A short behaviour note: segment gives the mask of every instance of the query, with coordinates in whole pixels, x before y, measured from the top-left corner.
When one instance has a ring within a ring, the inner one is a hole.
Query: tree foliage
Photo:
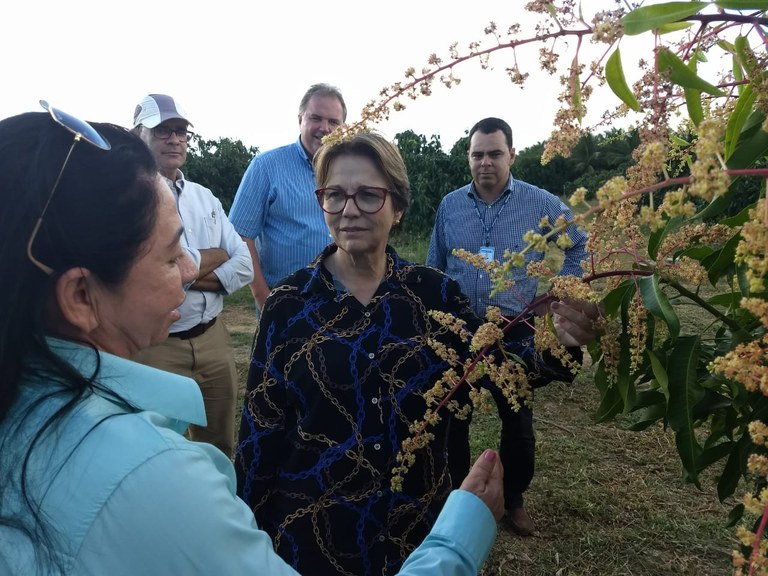
[[[229,211],[241,179],[247,167],[254,155],[258,153],[258,148],[252,147],[247,147],[239,140],[227,138],[221,138],[217,140],[206,140],[195,134],[189,146],[187,161],[183,169],[187,178],[211,189],[215,196],[221,201],[225,211]]]

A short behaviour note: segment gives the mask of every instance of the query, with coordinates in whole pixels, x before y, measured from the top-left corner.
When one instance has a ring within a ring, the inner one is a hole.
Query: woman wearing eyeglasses
[[[0,262],[8,277],[0,286],[0,504],[0,575],[154,576],[183,575],[296,575],[295,571],[274,553],[269,536],[257,527],[250,509],[235,495],[235,473],[230,459],[212,445],[188,441],[182,434],[190,423],[204,424],[204,405],[195,381],[130,361],[139,349],[164,340],[184,298],[182,286],[197,272],[180,245],[181,224],[173,196],[158,174],[152,155],[138,137],[115,125],[88,124],[46,105],[47,113],[28,113],[0,121],[0,230]],[[403,568],[403,576],[430,575],[437,560],[452,575],[474,575],[495,537],[495,520],[502,513],[501,474],[494,451],[487,451],[478,461],[460,491],[456,490],[436,527]],[[461,521],[478,522],[480,534],[462,534]]]
[[[467,345],[429,316],[430,310],[446,311],[466,320],[470,328],[480,325],[456,283],[438,270],[402,260],[388,244],[391,229],[402,219],[410,203],[410,188],[405,166],[396,146],[373,132],[322,147],[314,159],[318,188],[316,195],[334,240],[313,263],[284,280],[267,298],[253,350],[235,465],[238,476],[238,492],[253,509],[258,523],[273,537],[276,551],[300,572],[325,576],[333,574],[358,576],[394,574],[429,531],[452,490],[446,459],[446,438],[451,419],[444,411],[442,420],[429,430],[435,438],[415,453],[415,463],[395,491],[392,487],[393,473],[403,441],[410,436],[409,424],[424,418],[429,406],[422,395],[433,387],[448,366],[431,348],[431,340],[467,352]],[[466,385],[452,398],[460,404],[468,404]],[[476,529],[469,516],[462,526],[468,535]]]

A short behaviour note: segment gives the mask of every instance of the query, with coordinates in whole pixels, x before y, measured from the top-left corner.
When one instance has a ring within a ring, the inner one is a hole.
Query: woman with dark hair
[[[235,494],[235,476],[231,461],[212,445],[187,441],[182,434],[190,423],[205,425],[203,401],[195,381],[130,361],[139,349],[164,340],[184,298],[183,286],[197,274],[193,262],[180,246],[181,224],[172,193],[158,175],[150,152],[138,137],[115,125],[84,123],[45,104],[48,113],[28,113],[0,121],[0,231],[0,263],[12,277],[0,284],[0,499],[0,574],[186,575],[205,574],[296,575],[274,552],[269,537],[257,527],[250,510]],[[487,451],[471,472],[443,519],[402,571],[404,575],[429,574],[436,555],[448,564],[452,574],[475,574],[494,540],[496,519],[502,513],[501,474],[494,451]],[[483,534],[462,535],[458,517],[478,520]]]

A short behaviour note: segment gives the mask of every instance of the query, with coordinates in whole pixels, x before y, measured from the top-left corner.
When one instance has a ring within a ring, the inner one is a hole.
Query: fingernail
[[[484,459],[487,460],[494,460],[496,456],[496,454],[493,450],[487,449],[483,454]]]

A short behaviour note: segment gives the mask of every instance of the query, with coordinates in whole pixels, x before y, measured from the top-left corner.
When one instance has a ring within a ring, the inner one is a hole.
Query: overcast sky
[[[0,9],[3,94],[0,100],[0,118],[37,108],[41,98],[75,116],[130,125],[135,104],[148,92],[172,94],[186,108],[196,131],[206,138],[232,137],[264,150],[293,141],[298,137],[297,109],[301,95],[311,83],[325,81],[338,86],[346,98],[350,120],[358,120],[362,107],[384,87],[403,79],[406,68],[425,66],[430,53],[446,56],[453,41],[464,49],[472,40],[484,40],[483,29],[493,19],[501,30],[518,21],[531,32],[535,19],[522,9],[528,0],[486,0],[482,2],[447,2],[443,0],[389,0],[380,3],[356,0],[283,0],[278,2],[171,0],[4,0]],[[499,115],[512,125],[518,151],[549,137],[560,84],[538,70],[537,45],[517,54],[531,78],[524,90],[511,84],[503,71],[511,62],[511,50],[491,58],[492,70],[483,71],[475,61],[456,69],[463,83],[449,91],[436,83],[433,96],[409,103],[406,111],[394,113],[379,129],[390,137],[408,128],[426,136],[437,134],[447,149],[479,119]],[[606,10],[615,7],[613,0],[589,0],[589,9],[604,3]]]

